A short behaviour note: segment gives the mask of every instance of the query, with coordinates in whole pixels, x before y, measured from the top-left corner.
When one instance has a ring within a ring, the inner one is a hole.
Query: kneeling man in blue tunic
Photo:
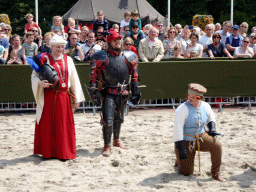
[[[221,158],[222,154],[222,148],[221,144],[215,136],[220,135],[216,130],[215,116],[209,104],[203,101],[202,102],[203,95],[208,90],[200,84],[191,83],[188,90],[187,101],[178,107],[175,113],[174,134],[173,134],[175,145],[175,152],[176,154],[179,173],[187,176],[194,173],[194,161],[196,150],[198,151],[199,159],[199,172],[200,170],[200,151],[205,152],[210,152],[211,156],[211,164],[212,162],[211,173],[213,178],[219,181],[225,181],[220,175]],[[207,125],[209,131],[206,132],[204,126]]]

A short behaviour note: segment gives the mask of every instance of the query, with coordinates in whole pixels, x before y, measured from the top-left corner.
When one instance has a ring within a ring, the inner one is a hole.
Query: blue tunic
[[[188,135],[194,135],[192,136],[199,135],[205,132],[204,126],[206,125],[208,120],[208,115],[205,107],[206,106],[201,103],[199,109],[197,109],[193,106],[187,101],[185,103],[187,107],[189,112],[188,116],[185,121],[184,128],[184,133]],[[195,138],[184,135],[184,140],[188,141],[192,141],[196,139]],[[197,134],[198,124],[198,116],[200,112],[200,128],[198,132]]]

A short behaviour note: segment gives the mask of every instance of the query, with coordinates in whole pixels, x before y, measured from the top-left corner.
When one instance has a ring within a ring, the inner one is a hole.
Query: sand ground
[[[205,191],[209,192],[224,191],[236,192],[244,191],[249,192],[256,191],[256,172],[245,165],[244,161],[256,166],[256,111],[248,111],[244,108],[238,108],[224,109],[224,113],[217,113],[217,109],[213,109],[216,115],[218,131],[224,133],[225,137],[219,137],[223,146],[223,154],[221,171],[222,175],[227,181],[222,183],[210,178],[210,153],[201,153],[201,172],[198,171],[198,160],[196,155],[195,168],[195,173],[188,177],[177,174],[177,169],[173,167],[175,161],[174,144],[172,139],[174,122],[174,110],[169,108],[164,109],[132,110],[125,118],[121,133],[121,139],[129,149],[113,148],[111,157],[105,157],[101,156],[103,146],[102,129],[99,123],[100,116],[98,111],[95,117],[91,112],[78,112],[74,115],[76,127],[77,149],[77,159],[63,162],[56,159],[46,160],[39,156],[33,156],[33,147],[35,116],[35,112],[25,113],[0,113],[0,192],[11,191],[17,192],[38,191],[71,192],[82,191],[120,191],[138,192],[187,191],[198,192]]]

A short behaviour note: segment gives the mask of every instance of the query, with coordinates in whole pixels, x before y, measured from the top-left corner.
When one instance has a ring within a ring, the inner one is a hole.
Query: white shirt
[[[180,39],[182,51],[181,54],[183,55],[185,51],[187,48],[187,47],[191,42],[191,40],[190,39],[186,40],[185,40],[182,38]]]
[[[188,49],[188,53],[193,52],[191,51],[196,51],[199,56],[200,49],[201,50],[203,50],[203,46],[202,45],[198,43],[195,47],[191,47]]]
[[[199,43],[203,45],[203,49],[208,45],[212,44],[213,43],[212,38],[213,37],[209,37],[205,35],[203,35],[203,36],[199,38]],[[203,52],[203,57],[208,57],[208,56],[207,52]]]
[[[149,46],[152,51],[152,48],[154,44],[155,41],[153,41],[149,39]]]
[[[88,50],[92,47],[90,46],[86,43],[81,46],[81,47],[83,50],[84,54],[87,54]],[[101,46],[97,44],[96,43],[92,49],[96,50],[94,51],[96,52],[100,50],[101,50]]]
[[[124,20],[123,19],[120,23],[120,27],[122,27],[129,26],[129,22],[127,22]]]
[[[185,121],[189,114],[189,111],[187,105],[184,103],[183,103],[176,109],[175,113],[174,130],[173,136],[174,142],[183,140],[183,133]],[[212,121],[215,122],[215,115],[209,104],[205,102],[201,102],[201,105],[204,105],[207,113],[208,115],[208,122]]]
[[[249,46],[243,54],[242,51],[241,47],[236,47],[234,52],[234,56],[236,54],[242,54],[246,55],[249,54],[253,54],[254,52],[252,48],[250,47]]]

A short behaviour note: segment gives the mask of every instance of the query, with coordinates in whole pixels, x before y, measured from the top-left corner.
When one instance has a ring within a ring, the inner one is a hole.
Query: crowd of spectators
[[[248,34],[249,25],[244,21],[240,26],[236,24],[232,25],[231,21],[225,21],[222,25],[219,23],[206,25],[205,32],[197,26],[186,26],[184,27],[180,24],[168,27],[161,21],[154,25],[147,23],[144,27],[139,17],[139,12],[135,9],[134,11],[125,13],[123,20],[120,17],[120,24],[114,24],[110,27],[115,30],[123,37],[122,42],[124,51],[132,51],[136,53],[143,62],[153,61],[157,62],[164,58],[177,58],[181,59],[207,57],[213,59],[216,57],[227,57],[231,58],[238,57],[247,57],[251,58],[256,56],[256,26],[252,27],[251,34]],[[90,60],[91,55],[98,51],[107,49],[106,38],[110,25],[107,19],[104,15],[103,11],[98,11],[97,18],[93,23],[93,28],[91,32],[88,27],[84,26],[80,29],[73,18],[69,18],[67,26],[62,25],[62,17],[54,15],[51,30],[43,35],[40,27],[34,22],[34,18],[32,14],[26,14],[27,23],[24,28],[24,36],[15,35],[10,36],[12,28],[10,25],[3,23],[0,24],[0,64],[27,64],[26,57],[32,57],[40,53],[51,53],[51,49],[49,42],[54,35],[59,35],[68,41],[64,52],[70,56],[75,60],[82,61],[86,61]]]

